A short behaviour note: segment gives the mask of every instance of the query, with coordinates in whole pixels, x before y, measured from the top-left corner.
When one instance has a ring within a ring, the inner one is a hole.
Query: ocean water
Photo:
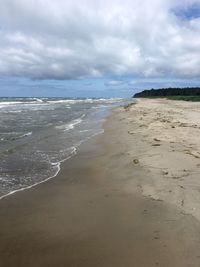
[[[0,98],[0,199],[17,191],[26,189],[56,176],[60,169],[60,163],[68,159],[77,153],[77,148],[81,143],[95,135],[102,132],[102,123],[106,115],[111,107],[124,103],[123,99],[79,99],[57,98]]]

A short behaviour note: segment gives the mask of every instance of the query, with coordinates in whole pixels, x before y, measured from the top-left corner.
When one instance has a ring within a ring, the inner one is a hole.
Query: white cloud
[[[99,1],[85,0],[74,1],[56,0],[0,0],[0,75],[12,75],[43,79],[49,78],[56,79],[74,79],[91,76],[116,75],[133,75],[139,77],[162,77],[166,76],[183,77],[196,77],[200,75],[200,18],[184,18],[174,11],[186,10],[194,3],[200,4],[200,0],[196,1],[190,0],[181,1],[163,0],[146,0],[142,1],[120,0],[103,0]]]
[[[104,85],[109,86],[118,86],[128,83],[126,81],[118,80],[112,80],[104,83],[106,84]]]

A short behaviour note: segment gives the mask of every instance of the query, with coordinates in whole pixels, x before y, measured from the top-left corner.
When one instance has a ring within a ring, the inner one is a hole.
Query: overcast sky
[[[200,73],[200,0],[107,0],[0,0],[0,95],[70,95],[93,95],[124,96],[131,95],[133,89],[140,90],[144,88],[168,86],[200,85],[199,81]]]

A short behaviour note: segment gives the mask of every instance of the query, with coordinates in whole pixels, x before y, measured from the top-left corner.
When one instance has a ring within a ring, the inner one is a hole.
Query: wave
[[[79,124],[83,121],[82,118],[86,116],[85,115],[84,113],[80,118],[76,119],[75,119],[69,123],[58,126],[55,126],[56,129],[59,129],[65,131],[63,132],[68,131],[70,131],[68,130],[74,129],[75,126]]]
[[[52,163],[51,164],[51,165],[56,167],[58,169],[55,172],[55,174],[41,181],[28,186],[23,187],[12,191],[2,196],[0,196],[0,200],[9,196],[17,192],[22,191],[33,188],[34,187],[47,181],[57,176],[61,168],[60,166],[62,162],[63,162],[69,159],[76,154],[76,147],[71,147],[72,151],[70,155],[66,158],[58,162]]]
[[[51,129],[53,138],[54,134],[63,142],[63,146],[57,145],[52,143],[52,151],[48,150],[51,149],[42,141],[41,146],[36,144],[36,148],[43,148],[44,158],[42,154],[42,159],[44,159],[44,168],[41,173],[42,173],[41,177],[39,176],[40,170],[36,168],[33,173],[29,173],[26,181],[26,173],[22,173],[24,177],[21,177],[20,184],[17,183],[5,188],[1,194],[4,194],[0,199],[19,191],[31,188],[56,176],[60,170],[60,163],[72,157],[76,152],[76,148],[82,143],[103,131],[97,127],[100,123],[100,118],[105,115],[104,113],[99,115],[96,111],[92,110],[93,106],[98,106],[101,111],[103,106],[107,107],[106,103],[112,103],[112,101],[116,102],[116,99],[107,99],[103,98],[99,99],[94,99],[90,98],[84,99],[52,99],[48,98],[43,101],[37,101],[37,97],[23,102],[22,101],[18,102],[13,99],[13,101],[5,104],[14,104],[10,109],[9,105],[5,110],[11,111],[12,110],[26,110],[25,116],[27,117],[22,116],[22,125],[23,127],[19,128],[20,132],[12,133],[8,140],[16,140],[19,138],[24,138],[19,144],[29,144],[28,140],[35,142],[38,137],[37,132],[38,130],[34,128],[30,128],[29,122],[34,124],[35,120],[35,116],[28,112],[33,110],[52,109],[56,109],[55,113],[43,113],[44,117],[41,121],[41,127],[44,120],[51,123],[52,127]],[[62,148],[69,145],[69,143],[74,147],[74,151],[70,150],[69,153],[65,153],[60,150]],[[70,105],[72,109],[68,119],[68,115],[65,108]],[[29,157],[29,150],[27,150],[25,145],[25,151],[27,157]],[[29,120],[25,120],[30,114],[33,119]],[[6,137],[7,139],[7,133],[3,133],[2,140]],[[83,103],[73,107],[72,103]],[[84,105],[84,103],[94,103],[94,105]],[[34,160],[38,161],[39,157],[34,158]],[[60,131],[55,131],[55,128],[62,130]],[[27,149],[32,149],[31,144]],[[69,120],[72,115],[73,120],[69,121]],[[84,111],[87,115],[87,117],[85,114],[81,115]],[[39,178],[44,180],[38,182]],[[58,106],[60,102],[61,108]],[[15,104],[19,104],[15,108]],[[42,133],[46,134],[46,130]],[[91,126],[89,122],[93,123]],[[30,131],[34,129],[33,133]],[[0,111],[4,112],[4,109]],[[9,154],[8,156],[14,156]],[[47,166],[47,172],[45,171]],[[52,116],[56,115],[55,118]],[[47,116],[47,121],[45,116]],[[12,121],[13,117],[11,117]]]
[[[48,103],[56,104],[57,103],[67,103],[71,104],[82,103],[102,103],[100,102],[108,103],[112,103],[120,101],[122,101],[122,98],[88,98],[84,99],[71,99],[49,100]]]
[[[37,98],[32,99],[38,102],[43,103],[45,101],[41,100],[43,99]]]
[[[20,104],[24,103],[25,102],[17,101],[6,101],[4,102],[0,102],[0,108],[3,108],[8,106]]]
[[[91,129],[87,129],[85,130],[81,130],[78,132],[82,133],[91,131]]]
[[[34,106],[37,111],[39,106],[41,110],[46,109],[51,109],[51,104],[69,104],[64,107],[71,109],[70,105],[73,105],[78,103],[97,104],[110,104],[122,101],[122,98],[96,98],[76,99],[66,99],[52,100],[48,98],[27,98],[26,100],[22,101],[21,100],[23,99],[17,100],[19,101],[14,100],[8,101],[0,101],[0,109],[3,109],[10,106],[13,107],[24,107],[34,109]],[[8,110],[8,112],[21,112],[21,110]]]
[[[71,123],[67,125],[66,124],[64,131],[67,131],[73,129],[75,125],[79,124],[79,122],[80,124],[82,120],[80,119],[76,119],[78,120],[73,120],[75,121]]]
[[[32,131],[30,132],[28,132],[18,137],[21,138],[26,137],[32,135]]]
[[[66,161],[72,157],[77,154],[77,147],[78,147],[83,143],[88,140],[100,134],[104,133],[104,131],[103,129],[99,129],[101,130],[97,132],[86,138],[78,143],[74,146],[70,148],[72,150],[70,155],[67,157],[57,162],[51,162],[51,165],[56,167],[57,169],[53,175],[39,182],[37,182],[31,185],[22,187],[23,188],[16,189],[2,196],[0,196],[0,200],[5,198],[15,193],[29,189],[30,189],[40,184],[44,183],[57,176],[61,169],[61,163],[65,162]]]
[[[32,136],[32,131],[26,133],[18,132],[3,132],[0,134],[6,136],[1,138],[0,137],[0,141],[15,141],[15,140],[30,136],[31,134]]]

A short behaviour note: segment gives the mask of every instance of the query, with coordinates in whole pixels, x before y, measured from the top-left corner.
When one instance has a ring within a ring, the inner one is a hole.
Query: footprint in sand
[[[154,238],[156,240],[160,239],[160,235],[159,237],[160,231],[156,230],[154,232],[155,235]]]
[[[162,141],[160,139],[156,138],[154,138],[154,141],[158,142]]]
[[[139,127],[143,127],[147,128],[148,126],[144,124],[140,124],[142,125],[139,125]]]
[[[168,175],[169,172],[167,170],[163,170],[162,173],[164,175]]]
[[[157,143],[156,144],[152,144],[152,146],[161,146],[161,144]]]
[[[133,163],[135,164],[139,164],[139,160],[137,159],[133,159]]]

